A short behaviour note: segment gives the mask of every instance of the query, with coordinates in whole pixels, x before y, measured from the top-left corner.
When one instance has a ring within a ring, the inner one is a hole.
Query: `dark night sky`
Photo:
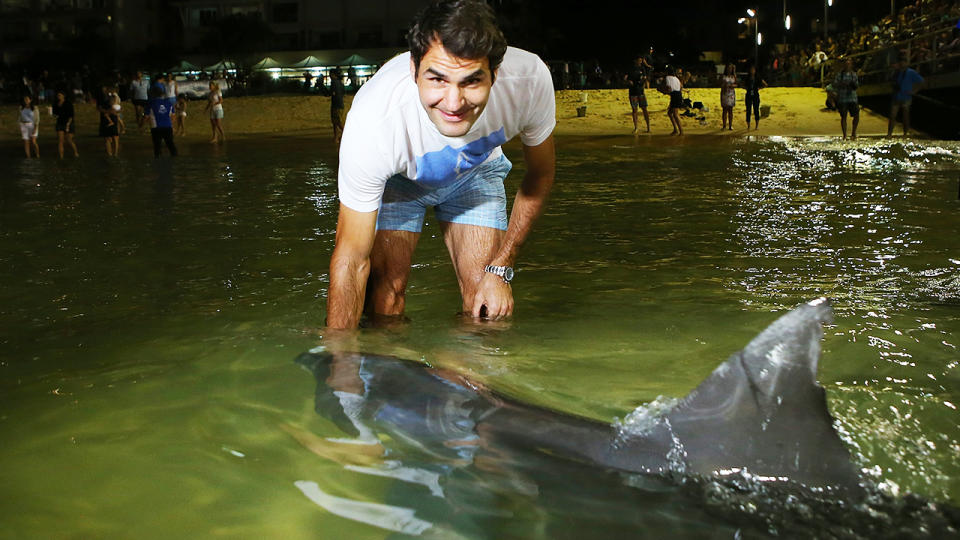
[[[556,59],[597,59],[606,64],[628,64],[634,55],[652,45],[660,52],[674,51],[680,63],[696,61],[700,50],[719,50],[733,55],[752,47],[752,41],[737,39],[739,26],[736,19],[746,16],[748,6],[758,9],[760,16],[760,30],[766,44],[779,43],[783,40],[783,0],[740,1],[706,0],[665,1],[561,0],[490,0],[500,15],[505,32],[511,44],[536,51],[546,57]],[[836,0],[830,9],[831,33],[851,31],[854,16],[862,24],[877,20],[890,12],[890,0]],[[816,0],[787,0],[787,8],[793,19],[793,28],[787,37],[791,43],[809,43],[814,36],[810,23],[823,17],[823,2]],[[897,7],[904,5],[904,0],[897,0]]]

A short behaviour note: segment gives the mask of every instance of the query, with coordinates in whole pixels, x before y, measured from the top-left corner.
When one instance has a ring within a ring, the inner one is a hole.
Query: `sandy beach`
[[[701,102],[706,110],[696,115],[704,118],[682,117],[686,136],[710,135],[719,136],[840,136],[838,113],[824,109],[825,93],[819,88],[768,88],[761,91],[761,107],[769,106],[769,115],[761,120],[759,129],[747,131],[744,119],[743,90],[738,90],[733,130],[721,131],[719,88],[694,88],[684,92],[693,102]],[[273,95],[265,96],[226,98],[224,126],[227,138],[266,135],[320,137],[331,135],[328,97],[309,95]],[[626,89],[611,90],[566,90],[557,92],[557,136],[592,136],[629,135],[634,131]],[[644,133],[642,114],[640,119],[641,131],[637,137],[670,136],[670,124],[665,112],[669,97],[651,89],[647,91],[651,133]],[[81,153],[90,152],[91,139],[96,139],[98,116],[94,104],[75,104]],[[201,142],[210,138],[210,128],[204,108],[205,101],[191,101],[188,106],[186,142]],[[9,104],[0,107],[0,138],[8,145],[19,145],[18,106]],[[43,156],[56,155],[54,120],[48,113],[47,105],[40,105],[42,120],[38,139]],[[128,129],[121,143],[150,146],[148,130],[138,133],[132,104],[126,101],[123,105],[123,115]],[[886,118],[864,109],[858,132],[860,136],[877,136],[886,134]],[[578,116],[577,108],[583,105],[587,107],[585,116]],[[96,151],[102,151],[98,141]]]

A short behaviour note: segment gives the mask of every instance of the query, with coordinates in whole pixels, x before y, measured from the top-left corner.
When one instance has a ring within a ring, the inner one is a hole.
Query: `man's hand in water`
[[[471,315],[475,318],[484,318],[492,320],[500,320],[512,315],[514,304],[511,286],[500,277],[490,273],[485,273],[478,286],[478,290],[473,300]]]

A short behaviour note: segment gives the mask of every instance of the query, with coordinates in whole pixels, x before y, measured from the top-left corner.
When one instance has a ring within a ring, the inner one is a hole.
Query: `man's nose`
[[[463,103],[463,90],[459,85],[451,84],[445,91],[443,99],[445,109],[451,112],[459,110]]]

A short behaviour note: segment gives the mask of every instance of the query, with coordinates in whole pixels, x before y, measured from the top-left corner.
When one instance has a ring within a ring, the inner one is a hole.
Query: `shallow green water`
[[[319,457],[289,434],[294,431],[334,437],[336,429],[313,411],[314,379],[292,362],[299,353],[321,343],[328,267],[335,229],[335,159],[325,140],[234,141],[215,154],[198,147],[173,162],[131,153],[117,161],[89,155],[76,162],[0,160],[0,522],[0,537],[184,537],[383,538],[393,534],[364,522],[331,515],[306,498],[293,482],[311,480],[339,497],[397,505],[397,482],[345,469],[333,460]],[[797,304],[822,295],[833,298],[837,322],[827,330],[819,372],[832,410],[857,463],[890,494],[912,493],[956,505],[960,494],[960,351],[960,148],[956,143],[815,139],[687,139],[635,143],[632,137],[558,141],[558,182],[550,205],[521,255],[515,287],[516,315],[508,325],[471,325],[459,319],[456,280],[431,215],[418,248],[407,301],[410,325],[361,333],[358,348],[457,368],[512,396],[609,422],[660,396],[682,396],[778,315]],[[527,528],[447,531],[447,536],[556,537],[556,529],[535,527],[572,505],[530,496],[475,505],[478,516],[496,506]],[[604,527],[630,529],[621,508],[610,508],[587,529],[604,539]],[[523,167],[516,147],[508,148],[515,165],[507,190],[514,192]],[[410,490],[406,507],[430,507],[430,495]]]

